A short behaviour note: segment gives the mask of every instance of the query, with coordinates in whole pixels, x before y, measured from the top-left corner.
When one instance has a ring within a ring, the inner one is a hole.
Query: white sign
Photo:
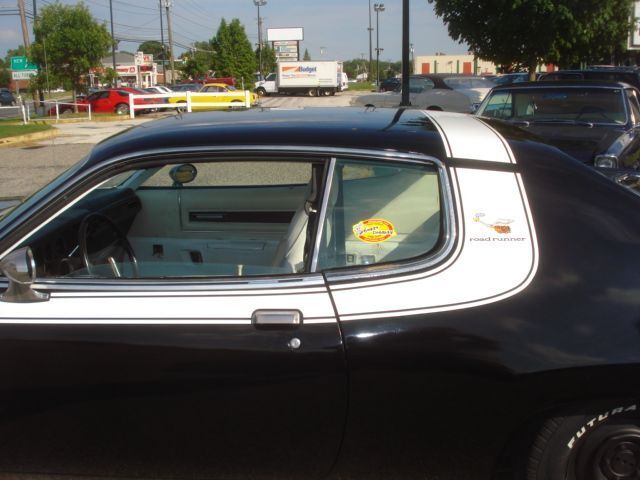
[[[300,41],[304,39],[303,31],[303,27],[298,27],[294,28],[271,28],[267,29],[267,40],[270,42],[292,40]]]
[[[22,70],[20,71],[13,71],[12,74],[12,79],[15,80],[28,80],[33,76],[37,75],[37,70]]]
[[[640,50],[640,1],[635,1],[634,4],[632,20],[633,20],[633,28],[630,34],[629,39],[629,43],[628,48],[634,50]]]
[[[278,59],[297,59],[298,57],[298,53],[296,52],[280,52],[275,54]]]
[[[298,43],[299,42],[294,40],[292,41],[274,41],[273,44],[275,46],[296,46],[297,48]]]

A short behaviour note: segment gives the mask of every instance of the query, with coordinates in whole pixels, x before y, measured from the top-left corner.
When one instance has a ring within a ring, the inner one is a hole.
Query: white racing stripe
[[[378,280],[349,282],[330,287],[341,319],[346,321],[393,317],[474,307],[503,300],[520,292],[528,286],[534,277],[538,266],[538,249],[532,217],[520,175],[516,173],[467,168],[454,168],[452,172],[453,191],[458,209],[459,227],[457,249],[447,262],[434,269],[421,273]],[[443,134],[452,154],[469,159],[515,163],[507,143],[494,131],[472,117],[438,112],[429,112]],[[472,141],[477,137],[483,138],[483,149],[470,149],[466,143]],[[469,140],[461,134],[470,129],[474,133]]]

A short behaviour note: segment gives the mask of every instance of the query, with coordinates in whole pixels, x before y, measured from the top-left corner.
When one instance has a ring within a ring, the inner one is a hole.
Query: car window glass
[[[276,73],[271,73],[266,77],[266,81],[275,81],[277,76]]]
[[[87,99],[89,101],[94,101],[100,98],[100,92],[96,93],[95,93],[88,96]]]
[[[492,88],[495,86],[494,82],[488,79],[468,76],[470,77],[450,77],[443,80],[446,85],[451,88],[455,90],[465,89],[480,88]]]
[[[337,161],[328,198],[328,204],[318,254],[317,270],[344,267],[375,264],[405,260],[426,254],[436,248],[441,234],[441,219],[440,188],[436,167],[426,165],[394,164],[359,161],[342,159]]]
[[[627,89],[626,92],[634,119],[635,123],[640,123],[640,106],[636,91],[631,89]]]
[[[624,124],[627,120],[621,89],[609,88],[558,88],[548,89],[539,88],[511,92],[513,96],[512,105],[513,110],[512,115],[515,120],[538,121],[572,121],[596,123],[609,123]]]
[[[308,238],[317,220],[311,213],[318,210],[319,196],[310,194],[320,189],[323,164],[300,160],[288,162],[250,161],[216,162],[188,164],[177,163],[122,173],[110,179],[24,241],[21,246],[30,246],[34,253],[38,278],[153,278],[234,277],[305,273],[309,268],[309,250],[313,242]],[[145,176],[168,175],[171,170],[179,167],[196,174],[195,188],[169,180],[164,186],[145,188],[137,185],[138,179]],[[321,169],[313,176],[313,169]]]
[[[409,78],[409,85],[410,93],[422,93],[431,89],[434,88],[435,85],[433,81],[427,78]]]
[[[499,91],[493,93],[481,107],[478,113],[481,116],[504,119],[512,117],[512,98],[510,92],[505,92]]]

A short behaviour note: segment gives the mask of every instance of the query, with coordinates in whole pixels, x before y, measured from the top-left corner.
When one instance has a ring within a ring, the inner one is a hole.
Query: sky
[[[381,1],[370,0],[269,0],[260,9],[264,33],[270,28],[303,27],[304,39],[301,43],[301,50],[308,49],[312,59],[345,60],[369,57],[368,8],[371,3],[371,11],[373,54],[375,59],[376,33],[379,33],[380,48],[384,49],[380,55],[381,60],[401,60],[402,16],[402,0],[384,0],[385,10],[379,13],[379,32],[375,32],[377,17],[372,5]],[[258,40],[257,9],[252,0],[172,0],[171,17],[175,55],[177,56],[194,42],[207,40],[214,36],[222,18],[228,20],[238,18],[245,27],[249,40],[256,45]],[[134,52],[144,40],[160,40],[160,17],[159,0],[113,0],[113,7],[115,36],[122,40],[118,49]],[[442,21],[435,16],[432,5],[425,0],[410,0],[410,40],[414,45],[415,55],[431,55],[437,52],[452,54],[466,53],[467,48],[451,39]],[[17,11],[17,0],[0,0],[0,56],[4,57],[7,50],[23,43],[19,16],[11,14]],[[97,20],[106,22],[109,29],[109,0],[84,0],[87,6]],[[38,11],[54,0],[36,0]],[[33,0],[25,0],[28,15],[33,11]],[[74,4],[79,2],[68,0],[59,0],[63,3]],[[164,17],[164,36],[167,43],[166,21]]]

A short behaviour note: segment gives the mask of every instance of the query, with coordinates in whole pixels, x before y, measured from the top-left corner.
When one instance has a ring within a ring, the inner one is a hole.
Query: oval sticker
[[[367,219],[355,224],[352,228],[354,236],[361,241],[368,243],[378,243],[383,242],[397,235],[394,227],[392,223],[383,219]]]

